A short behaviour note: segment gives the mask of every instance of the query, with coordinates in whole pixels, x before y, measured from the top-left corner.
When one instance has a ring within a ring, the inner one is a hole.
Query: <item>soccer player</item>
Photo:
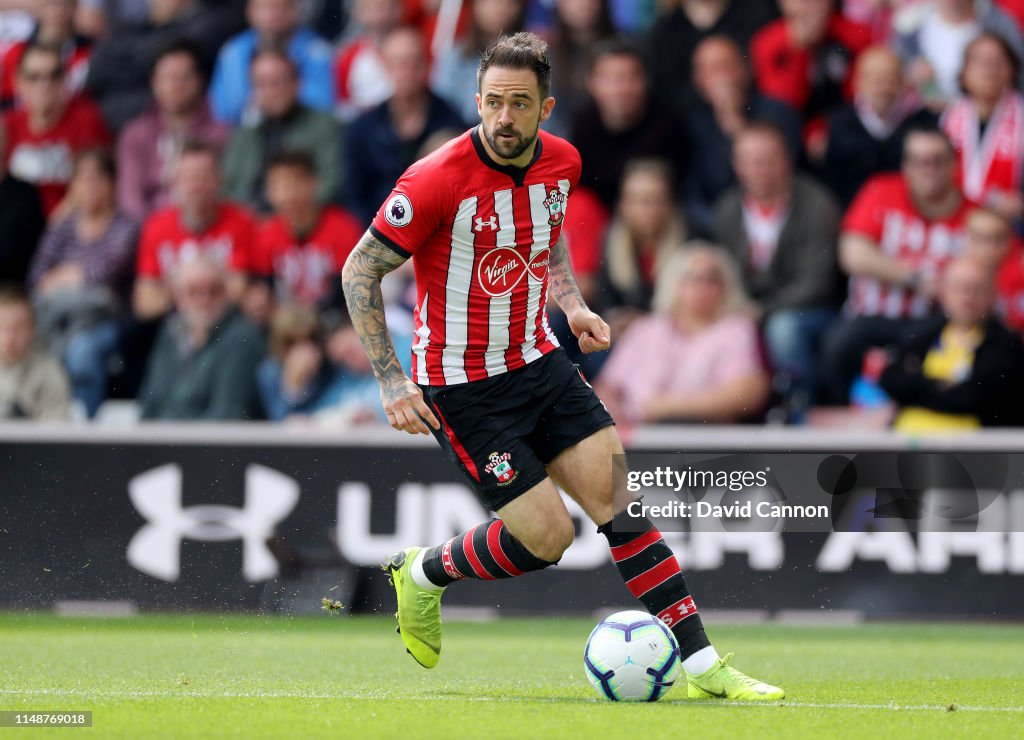
[[[630,591],[671,629],[679,642],[690,697],[762,700],[783,698],[784,691],[737,672],[711,645],[673,553],[651,521],[627,518],[622,500],[613,506],[612,456],[624,453],[611,416],[551,333],[544,308],[550,290],[585,354],[610,347],[609,326],[586,306],[574,279],[560,232],[568,197],[580,177],[580,156],[569,143],[538,129],[551,116],[550,70],[545,43],[530,33],[499,38],[480,58],[477,101],[482,123],[408,168],[345,264],[343,281],[350,314],[379,380],[383,405],[392,427],[411,433],[432,433],[467,477],[481,502],[499,516],[435,547],[408,547],[386,562],[397,591],[399,632],[410,654],[427,669],[438,664],[441,646],[440,600],[447,585],[468,578],[487,580],[517,576],[554,565],[573,541],[574,528],[555,483],[577,501],[607,539],[615,562]],[[412,379],[401,368],[386,326],[380,280],[413,256],[418,291]]]

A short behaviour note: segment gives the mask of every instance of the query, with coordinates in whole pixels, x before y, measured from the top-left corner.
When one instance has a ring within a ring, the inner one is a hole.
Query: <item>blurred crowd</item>
[[[549,42],[556,109],[546,128],[572,141],[583,158],[582,181],[570,198],[564,229],[579,284],[589,304],[609,321],[616,341],[611,352],[580,356],[564,318],[552,307],[552,326],[623,425],[669,422],[877,424],[915,432],[1024,424],[1024,220],[1023,0],[358,0],[0,0],[0,418],[95,418],[124,398],[146,420],[274,420],[336,428],[383,421],[375,379],[347,315],[338,275],[345,260],[404,168],[479,121],[474,99],[478,54],[502,33],[533,30]],[[409,358],[415,298],[411,270],[403,268],[384,280],[390,327],[400,358]]]

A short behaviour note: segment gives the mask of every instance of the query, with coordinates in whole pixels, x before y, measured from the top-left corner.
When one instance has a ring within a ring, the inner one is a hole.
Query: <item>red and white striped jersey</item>
[[[532,162],[525,168],[506,167],[489,159],[475,127],[411,166],[400,179],[370,226],[371,234],[400,254],[413,257],[418,292],[413,350],[413,380],[422,385],[452,385],[485,379],[526,365],[559,347],[548,324],[546,312],[549,255],[559,236],[569,196],[578,183],[581,165],[580,156],[570,143],[541,130]]]
[[[965,198],[958,210],[944,219],[929,220],[918,213],[906,183],[901,174],[878,174],[867,182],[851,205],[842,223],[842,231],[863,234],[875,242],[883,253],[908,265],[918,272],[939,279],[948,263],[963,250],[965,242],[965,221],[967,214],[977,205]],[[920,292],[869,277],[851,276],[849,295],[845,310],[850,316],[883,316],[893,318],[922,317],[932,309],[930,297]]]

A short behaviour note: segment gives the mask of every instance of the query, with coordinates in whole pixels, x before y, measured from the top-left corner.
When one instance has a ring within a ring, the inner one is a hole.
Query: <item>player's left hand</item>
[[[571,330],[578,339],[581,351],[585,354],[609,349],[611,345],[611,332],[607,323],[597,314],[587,309],[580,309],[567,316],[568,322]]]

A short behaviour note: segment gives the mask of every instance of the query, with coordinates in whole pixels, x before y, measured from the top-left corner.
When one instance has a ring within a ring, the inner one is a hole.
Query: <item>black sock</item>
[[[653,523],[646,519],[641,522],[643,531],[624,531],[627,520],[634,530],[639,521],[622,513],[598,529],[608,540],[614,562],[631,593],[643,603],[649,612],[657,617],[671,629],[679,644],[681,656],[684,660],[701,649],[710,645],[692,597],[689,592],[675,556]]]
[[[454,581],[469,578],[488,580],[518,576],[524,573],[543,569],[555,563],[537,558],[517,539],[509,532],[501,520],[495,519],[484,523],[438,546],[427,549],[424,553],[422,564],[424,572],[430,581],[439,586],[446,586]]]

